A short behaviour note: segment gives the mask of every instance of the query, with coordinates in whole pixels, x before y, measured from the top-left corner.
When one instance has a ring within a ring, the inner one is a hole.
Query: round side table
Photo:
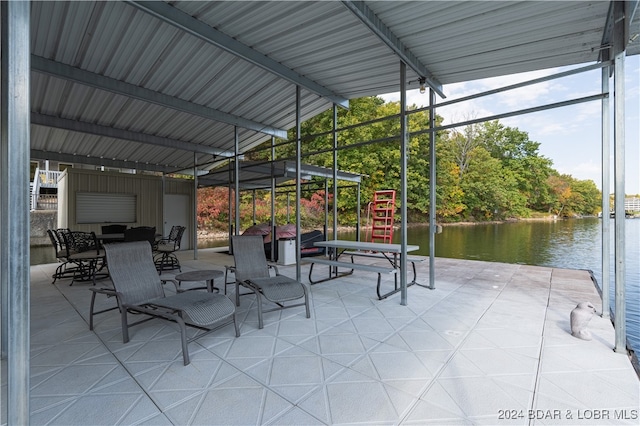
[[[209,292],[212,293],[214,289],[218,292],[221,290],[214,286],[214,279],[219,278],[224,276],[224,272],[217,270],[195,270],[197,271],[192,271],[181,273],[175,276],[175,280],[178,281],[178,286],[179,288],[182,282],[191,282],[206,281],[206,287],[200,287],[190,288],[182,291],[205,289]]]

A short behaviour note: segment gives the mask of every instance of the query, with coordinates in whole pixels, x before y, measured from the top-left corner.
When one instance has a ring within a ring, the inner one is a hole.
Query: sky
[[[499,120],[502,124],[528,133],[530,140],[540,143],[539,154],[552,160],[554,169],[563,174],[568,174],[579,180],[593,180],[598,188],[602,187],[601,132],[601,101],[597,100]],[[552,80],[438,109],[436,113],[444,118],[445,125],[460,122],[470,118],[480,118],[496,114],[597,94],[601,91],[601,70],[597,69],[571,76]],[[640,121],[640,55],[625,58],[625,113],[626,117],[625,176],[625,191],[627,195],[640,194]],[[537,78],[555,74],[575,67],[563,67],[500,77],[450,84],[443,87],[447,99],[436,98],[438,103]],[[421,95],[418,90],[407,91],[407,105],[428,106],[428,91]],[[398,92],[380,96],[387,101],[399,101]],[[611,191],[613,194],[613,162],[611,167]],[[611,137],[611,153],[613,161],[613,137]],[[613,79],[610,80],[610,89],[613,94]],[[613,133],[613,117],[610,125]]]

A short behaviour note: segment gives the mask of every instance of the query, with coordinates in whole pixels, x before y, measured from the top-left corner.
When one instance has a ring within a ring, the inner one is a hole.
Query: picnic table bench
[[[331,258],[308,258],[304,261],[311,264],[309,272],[309,280],[312,285],[322,282],[352,274],[356,269],[371,272],[378,274],[376,291],[379,299],[383,299],[401,290],[398,284],[397,275],[398,270],[405,267],[396,260],[402,249],[400,244],[393,244],[338,240],[316,242],[315,246],[328,248]],[[355,263],[354,256],[360,256],[382,258],[386,258],[389,262],[389,266],[384,266]],[[329,277],[319,280],[313,280],[312,276],[314,264],[321,264],[330,266]],[[380,290],[382,274],[394,275],[394,289],[382,295]],[[410,285],[416,284],[415,266],[415,262],[420,261],[418,257],[414,257],[412,264],[414,273],[414,279]],[[351,255],[351,261],[349,262],[339,260],[340,256],[346,254]],[[407,251],[413,251],[418,250],[419,246],[411,245],[407,247]],[[350,271],[340,273],[337,268],[345,268]]]
[[[347,255],[352,257],[355,256],[384,259],[391,261],[391,259],[383,253],[379,252],[359,251],[344,251],[341,255]],[[408,285],[418,284],[416,280],[417,278],[416,263],[422,263],[428,258],[424,256],[414,255],[407,255],[406,261],[411,263],[412,266],[413,278],[411,282]]]
[[[389,274],[394,275],[397,273],[397,269],[390,267],[383,267],[374,265],[362,264],[358,264],[353,262],[346,262],[324,258],[308,258],[303,260],[311,265],[309,271],[309,281],[311,285],[352,274],[355,269],[373,272],[378,274],[376,291],[379,299],[383,299],[394,293],[395,291],[382,295],[380,291],[382,274]],[[336,268],[335,275],[331,275],[331,270],[329,276],[330,277],[314,281],[312,278],[314,264],[321,264]],[[351,270],[348,272],[338,273],[337,268],[341,267],[349,269]]]

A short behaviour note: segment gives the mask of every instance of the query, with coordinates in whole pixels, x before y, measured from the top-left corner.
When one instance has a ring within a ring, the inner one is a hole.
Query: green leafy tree
[[[599,209],[600,194],[592,181],[578,181],[567,175],[561,175],[553,169],[551,160],[539,154],[539,143],[530,140],[527,133],[494,121],[438,133],[436,139],[436,212],[438,221],[483,220],[498,220],[511,217],[527,217],[532,210],[561,215],[592,214]],[[398,102],[386,103],[378,96],[350,100],[350,108],[338,110],[338,152],[338,169],[364,175],[360,188],[362,208],[366,208],[376,190],[389,189],[400,191],[400,106]],[[430,168],[429,137],[427,133],[417,132],[428,128],[429,114],[412,106],[407,121],[409,133],[415,133],[408,140],[407,207],[411,221],[426,221],[428,217]],[[301,156],[304,163],[333,168],[333,111],[329,110],[301,124]],[[200,226],[226,227],[228,222],[228,191],[203,193],[198,214]],[[257,191],[254,219],[252,192],[242,191],[240,213],[243,226],[271,220],[270,191]],[[302,226],[318,226],[324,222],[324,189],[304,191],[300,201]],[[353,184],[340,186],[336,200],[340,225],[355,224],[358,193]],[[288,140],[276,140],[276,159],[295,159],[296,134],[294,129],[289,131]],[[277,223],[283,223],[295,215],[295,202],[288,203],[286,194],[278,193],[275,198]],[[271,140],[261,147],[245,155],[248,159],[256,161],[271,160]],[[330,196],[328,210],[331,214],[333,200]],[[435,117],[438,124],[442,123],[442,117]],[[202,206],[211,201],[213,206]]]
[[[437,146],[437,152],[436,167],[437,171],[436,184],[436,208],[437,220],[445,222],[456,222],[462,220],[462,214],[467,208],[463,200],[465,196],[460,184],[461,180],[460,166],[456,154],[456,143],[449,137],[439,139]]]
[[[497,220],[522,214],[525,210],[526,201],[518,190],[517,181],[513,172],[503,166],[499,160],[492,157],[488,151],[480,146],[470,152],[470,159],[466,174],[462,176],[460,186],[463,192],[463,203],[467,206],[463,213],[467,219],[486,220]]]
[[[540,143],[529,140],[528,133],[515,128],[506,127],[497,121],[482,123],[479,129],[478,136],[482,143],[490,153],[492,157],[500,160],[504,167],[514,172],[514,176],[517,181],[518,189],[527,201],[527,207],[533,209],[540,209],[549,199],[549,188],[546,183],[553,170],[551,160],[538,154]]]
[[[462,130],[453,129],[449,136],[451,143],[451,149],[461,178],[463,176],[467,169],[471,160],[471,153],[481,142],[479,135],[478,124],[466,125]]]

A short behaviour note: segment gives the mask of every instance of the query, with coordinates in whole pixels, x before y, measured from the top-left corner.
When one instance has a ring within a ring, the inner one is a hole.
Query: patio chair
[[[154,257],[154,262],[159,273],[161,274],[165,270],[170,270],[177,269],[181,272],[181,266],[179,261],[175,254],[180,248],[181,240],[186,227],[182,226],[178,226],[174,225],[170,231],[169,236],[158,241],[155,247],[156,253]]]
[[[155,239],[156,229],[157,228],[153,227],[142,226],[140,227],[129,228],[124,231],[124,242],[143,241],[148,241],[152,247],[155,243]]]
[[[127,225],[117,224],[112,224],[108,225],[105,225],[101,226],[101,230],[102,234],[119,234],[124,233],[127,228]]]
[[[184,365],[189,365],[188,343],[230,323],[234,324],[236,337],[240,335],[236,319],[234,303],[225,295],[194,291],[165,295],[163,282],[171,281],[178,288],[175,280],[163,280],[159,278],[153,261],[151,246],[145,241],[105,245],[107,262],[114,289],[97,289],[93,292],[90,313],[90,324],[93,325],[93,306],[96,293],[115,294],[121,315],[123,343],[129,342],[128,328],[154,318],[159,318],[175,322],[179,325],[180,330]],[[187,325],[207,331],[188,340],[186,327]],[[128,323],[128,313],[145,314],[149,316],[133,323]]]
[[[68,253],[64,245],[64,241],[61,242],[58,238],[56,231],[49,229],[48,228],[47,233],[49,237],[55,252],[56,259],[60,263],[56,269],[55,273],[52,276],[53,279],[52,284],[54,284],[57,279],[65,278],[71,276],[75,273],[75,268],[69,267]]]
[[[101,247],[94,232],[74,231],[63,228],[55,230],[59,241],[64,242],[62,249],[66,252],[65,256],[69,263],[74,264],[71,285],[77,281],[92,281],[95,285],[96,273],[104,267],[105,252]]]
[[[263,312],[271,312],[279,309],[290,308],[304,305],[306,309],[306,317],[310,318],[308,291],[305,285],[296,280],[279,274],[276,265],[268,265],[263,247],[263,240],[261,236],[232,236],[233,253],[235,264],[233,268],[235,275],[236,305],[239,306],[240,300],[239,285],[244,286],[256,295],[257,303],[259,328],[263,329]],[[262,310],[262,297],[274,303],[278,306],[268,310]],[[300,299],[304,297],[304,302],[291,305],[283,305],[287,302]],[[275,277],[270,272],[271,267],[274,271]]]

